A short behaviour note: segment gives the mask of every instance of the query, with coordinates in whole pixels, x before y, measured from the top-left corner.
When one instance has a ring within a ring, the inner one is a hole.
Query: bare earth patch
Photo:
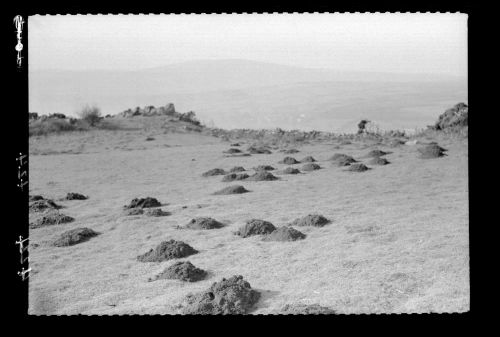
[[[353,163],[355,164],[351,164],[348,168],[347,171],[356,172],[364,172],[370,169],[365,165],[361,163]]]
[[[239,174],[235,173],[231,173],[226,175],[222,178],[223,183],[224,182],[230,182],[239,180],[243,180],[249,178],[249,175],[245,173],[241,173]]]
[[[271,173],[267,171],[261,170],[263,171],[258,171],[254,174],[253,175],[246,178],[245,180],[248,181],[272,181],[280,179]]]
[[[29,206],[29,210],[33,212],[42,212],[48,210],[55,210],[63,208],[52,200],[48,199],[36,199],[38,200],[32,202]]]
[[[147,216],[158,217],[171,215],[171,213],[158,208],[153,208],[155,209],[147,209],[145,213]]]
[[[207,177],[219,175],[223,175],[226,174],[225,170],[219,168],[215,168],[213,169],[212,169],[203,173],[202,175],[203,177]]]
[[[262,239],[265,241],[285,241],[283,242],[301,240],[306,238],[306,235],[299,231],[291,227],[285,226],[278,228],[269,234],[268,234]]]
[[[369,161],[369,164],[374,165],[386,165],[391,163],[387,160],[387,159],[379,157],[375,157]]]
[[[277,228],[273,224],[267,221],[262,220],[258,219],[252,219],[247,221],[245,225],[235,232],[235,234],[240,236],[244,238],[251,236],[258,235],[262,235],[272,233]]]
[[[212,218],[208,217],[199,217],[191,220],[186,226],[186,228],[195,229],[202,229],[206,230],[211,229],[216,229],[224,227],[224,224]]]
[[[141,262],[161,262],[167,260],[186,257],[195,254],[199,252],[193,248],[189,245],[181,241],[170,240],[161,242],[158,246],[143,254],[138,256],[137,260]]]
[[[275,168],[269,165],[260,165],[256,167],[254,167],[255,172],[256,171],[270,171],[275,170]]]
[[[124,206],[124,208],[132,209],[135,208],[145,208],[158,207],[163,205],[155,198],[149,197],[145,197],[147,198],[136,198],[132,200],[129,204]]]
[[[312,171],[321,169],[321,166],[315,163],[308,163],[304,165],[301,168],[302,171]]]
[[[420,158],[425,159],[429,159],[442,157],[446,155],[445,152],[447,150],[434,143],[418,149],[418,150],[420,154]]]
[[[305,157],[301,160],[299,161],[302,163],[307,163],[316,162],[316,158],[315,160],[314,157],[310,156],[307,156]]]
[[[213,283],[210,288],[200,293],[188,295],[185,300],[185,305],[182,309],[182,314],[199,314],[203,315],[226,314],[245,314],[256,304],[260,297],[260,293],[252,289],[249,283],[241,276],[234,276],[228,279],[223,278],[220,282]]]
[[[162,279],[177,279],[182,281],[193,282],[199,281],[203,279],[207,276],[207,272],[202,269],[195,267],[191,262],[188,261],[184,262],[177,262],[167,268],[161,273],[150,279],[147,281],[154,281]]]
[[[250,192],[250,191],[246,189],[241,185],[232,185],[234,186],[229,186],[213,193],[215,195],[222,195],[239,194],[246,193]]]
[[[244,167],[240,166],[236,166],[232,167],[229,171],[229,173],[236,173],[246,171]]]
[[[61,224],[64,224],[72,222],[75,220],[74,218],[60,213],[57,211],[49,211],[39,217],[35,220],[29,224],[29,228],[33,229],[43,227]]]
[[[88,228],[77,228],[70,230],[63,233],[53,243],[54,246],[59,247],[71,246],[77,244],[87,241],[100,234]]]
[[[331,222],[330,220],[319,214],[310,214],[300,218],[299,218],[295,220],[290,223],[291,226],[305,226],[322,227]]]
[[[294,158],[292,157],[286,157],[283,159],[278,163],[283,164],[292,165],[294,164],[301,163]]]
[[[76,193],[71,192],[67,194],[65,199],[68,200],[84,200],[88,199],[88,197],[84,195],[77,193]]]
[[[292,167],[288,167],[284,169],[280,172],[278,173],[283,174],[298,174],[302,172],[298,169]]]

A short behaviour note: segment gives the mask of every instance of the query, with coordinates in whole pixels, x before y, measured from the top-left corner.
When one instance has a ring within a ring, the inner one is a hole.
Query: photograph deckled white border
[[[234,314],[238,315],[446,313],[467,312],[470,308],[469,270],[467,15],[446,13],[271,14],[133,15],[35,15],[26,17],[29,48],[20,50],[27,56],[29,79],[29,315],[117,315],[130,314],[193,315]]]

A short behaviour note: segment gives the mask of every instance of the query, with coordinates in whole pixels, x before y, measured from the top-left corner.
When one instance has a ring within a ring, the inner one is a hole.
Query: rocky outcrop
[[[438,120],[433,128],[437,130],[442,130],[454,127],[459,127],[468,126],[468,106],[464,103],[458,103],[453,107],[447,110],[439,116]]]
[[[143,108],[137,107],[134,109],[128,109],[124,111],[119,115],[123,117],[130,117],[142,115],[143,116],[149,116],[168,115],[173,116],[176,114],[175,107],[173,103],[169,103],[164,106],[157,108],[153,106],[147,106]]]

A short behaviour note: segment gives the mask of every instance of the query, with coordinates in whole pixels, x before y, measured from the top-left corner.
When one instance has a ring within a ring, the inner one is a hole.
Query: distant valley
[[[134,71],[94,71],[32,70],[29,75],[30,89],[30,111],[45,114],[58,112],[74,116],[80,107],[88,103],[98,105],[104,114],[115,114],[127,109],[147,105],[162,106],[172,101],[180,112],[193,110],[206,125],[226,128],[273,128],[352,132],[361,118],[367,118],[374,121],[383,129],[411,129],[432,124],[439,114],[456,103],[467,102],[467,81],[462,78],[424,74],[398,74],[339,72],[331,70],[311,69],[241,60],[223,60],[219,61],[195,61],[157,68]]]

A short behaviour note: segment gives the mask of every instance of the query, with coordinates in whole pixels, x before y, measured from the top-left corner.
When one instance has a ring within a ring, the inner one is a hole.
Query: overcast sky
[[[29,69],[59,69],[74,70],[97,69],[140,69],[199,59],[244,59],[315,68],[326,68],[350,71],[407,72],[443,73],[462,76],[467,76],[467,15],[463,14],[269,14],[215,15],[162,15],[84,16],[29,16]]]

